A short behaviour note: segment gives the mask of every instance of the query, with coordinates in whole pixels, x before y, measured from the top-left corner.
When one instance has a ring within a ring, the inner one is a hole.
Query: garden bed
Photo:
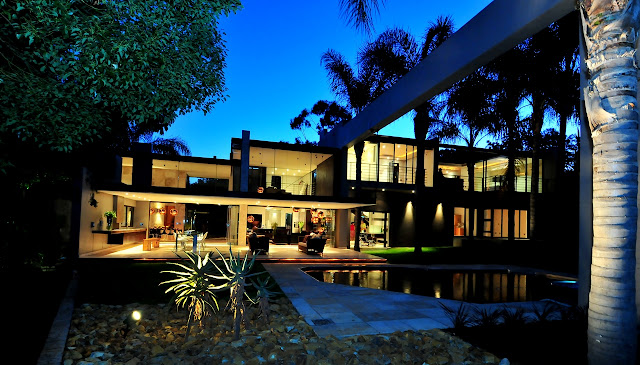
[[[247,307],[245,313],[247,321],[238,341],[233,339],[232,315],[223,310],[206,319],[201,327],[197,322],[192,327],[189,339],[185,342],[187,323],[186,309],[179,311],[165,304],[124,305],[84,304],[75,309],[63,358],[65,365],[80,364],[84,362],[134,365],[139,364],[161,364],[238,363],[254,364],[267,363],[292,364],[389,364],[412,363],[444,364],[457,363],[484,364],[497,364],[501,359],[441,330],[396,332],[388,335],[364,335],[339,339],[333,336],[318,337],[295,309],[287,297],[279,297],[271,306],[271,316],[269,324],[258,316],[257,306]],[[141,311],[142,317],[137,323],[129,319],[134,310]],[[221,308],[226,304],[220,301]]]

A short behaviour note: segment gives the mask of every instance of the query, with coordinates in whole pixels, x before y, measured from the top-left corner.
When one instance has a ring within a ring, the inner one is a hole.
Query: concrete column
[[[240,192],[248,192],[249,174],[250,145],[250,132],[243,129],[242,134],[241,156],[240,185]]]
[[[340,209],[335,211],[335,241],[336,239],[335,247],[340,248],[349,248],[350,224],[349,213],[349,209]]]
[[[238,241],[238,246],[242,247],[242,246],[246,245],[246,226],[248,211],[248,205],[242,203],[239,207],[239,214],[238,235],[237,233]]]
[[[361,161],[364,145],[363,141],[355,144],[354,148],[356,156],[356,173],[355,194],[356,198],[360,198],[361,194]],[[359,235],[361,231],[361,218],[362,210],[359,206],[357,209],[356,207],[355,222],[355,228],[354,251],[360,251]]]

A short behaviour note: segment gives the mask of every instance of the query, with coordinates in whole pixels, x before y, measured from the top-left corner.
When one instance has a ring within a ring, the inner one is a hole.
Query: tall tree
[[[638,89],[638,65],[636,61],[636,44],[640,28],[640,3],[635,0],[608,1],[604,0],[580,1],[586,53],[586,63],[589,78],[584,97],[593,146],[593,243],[588,315],[588,356],[590,364],[634,364],[636,360],[637,336],[636,280],[636,247],[638,208],[638,156],[639,120],[637,95]]]
[[[521,48],[525,54],[524,63],[521,68],[525,79],[525,86],[532,109],[532,113],[528,119],[530,132],[532,136],[532,165],[529,216],[529,238],[534,239],[538,238],[537,233],[536,216],[540,177],[540,156],[542,132],[545,117],[554,109],[561,113],[560,127],[563,137],[559,140],[564,142],[566,135],[566,121],[577,102],[577,86],[579,82],[576,66],[578,39],[576,30],[577,24],[577,14],[571,14],[551,24],[544,29],[522,43]],[[564,156],[564,143],[558,147],[563,158],[559,165],[563,166]],[[560,167],[558,172],[562,172]]]
[[[420,46],[411,35],[404,30],[396,28],[385,31],[372,43],[365,46],[359,57],[359,63],[372,74],[380,76],[383,91],[408,72],[453,34],[454,30],[453,20],[447,16],[439,16],[436,21],[430,23],[423,38],[423,42]],[[426,137],[431,127],[441,119],[440,115],[443,109],[441,95],[432,97],[414,108],[414,132],[417,148],[415,183],[416,199],[415,209],[416,221],[424,221],[426,213],[423,201],[425,185],[424,154],[425,149],[424,145]],[[419,234],[420,227],[416,224],[414,253],[421,254],[423,244],[420,240],[423,235]]]
[[[445,140],[460,140],[471,150],[483,138],[489,135],[492,128],[492,96],[491,87],[492,81],[484,68],[481,68],[454,85],[449,91],[447,102],[447,120],[442,126],[438,134]],[[475,188],[475,161],[470,150],[467,154],[467,167],[469,182],[469,192],[473,193]],[[469,238],[473,240],[476,220],[475,215],[475,206],[470,206],[469,217]]]
[[[559,127],[559,143],[557,147],[558,155],[556,177],[558,191],[564,188],[563,177],[567,160],[567,150],[563,142],[567,139],[567,125],[569,121],[578,117],[578,113],[580,100],[579,95],[579,85],[580,81],[579,68],[579,34],[574,30],[578,27],[579,21],[579,16],[578,12],[573,12],[556,22],[557,28],[556,32],[557,41],[555,45],[555,51],[561,56],[556,74],[549,81],[553,86],[550,93],[551,101],[551,107],[557,116]]]
[[[520,66],[524,61],[524,53],[520,44],[489,63],[486,67],[488,71],[492,73],[493,82],[495,86],[494,105],[493,111],[494,115],[493,133],[501,137],[506,144],[508,161],[506,176],[506,194],[510,196],[515,192],[515,164],[517,147],[517,138],[519,126],[522,122],[519,111],[521,103],[526,94],[526,80]],[[508,210],[508,238],[511,242],[515,237],[515,210],[513,206],[513,199],[509,197],[507,200],[509,205]]]
[[[48,150],[67,151],[97,141],[116,127],[111,122],[113,114],[127,123],[139,124],[155,131],[164,131],[178,115],[195,110],[210,111],[215,103],[224,99],[224,79],[223,72],[225,52],[221,33],[216,26],[219,15],[227,15],[241,7],[238,0],[213,1],[199,0],[176,0],[169,6],[156,6],[157,2],[108,0],[96,2],[52,0],[34,0],[27,3],[5,3],[0,10],[0,92],[0,144],[9,139],[23,141]]]
[[[334,101],[329,101],[321,100],[315,103],[311,109],[303,109],[300,114],[290,121],[290,127],[294,130],[299,130],[302,134],[304,141],[309,141],[305,133],[305,129],[314,129],[319,134],[332,129],[335,125],[348,122],[352,118],[352,114],[348,109]]]

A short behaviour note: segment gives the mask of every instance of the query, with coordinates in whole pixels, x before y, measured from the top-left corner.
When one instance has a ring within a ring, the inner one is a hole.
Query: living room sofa
[[[252,253],[252,254],[261,253],[267,254],[269,251],[269,237],[265,236],[247,236],[247,243]]]
[[[327,239],[325,238],[311,238],[310,235],[305,235],[303,240],[298,243],[298,250],[303,252],[307,254],[314,253],[323,256],[324,247],[326,243]]]

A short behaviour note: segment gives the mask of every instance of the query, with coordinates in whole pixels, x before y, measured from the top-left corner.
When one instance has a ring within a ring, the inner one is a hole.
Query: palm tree
[[[593,145],[593,242],[588,317],[588,356],[590,364],[634,364],[637,344],[636,271],[636,245],[638,210],[638,154],[639,122],[637,92],[638,88],[638,67],[635,59],[636,51],[635,44],[640,28],[640,5],[638,1],[594,1],[581,1],[580,11],[583,18],[583,32],[587,57],[586,62],[589,74],[589,82],[585,94],[585,104]]]
[[[384,5],[384,0],[340,0],[340,6],[343,16],[347,19],[347,23],[351,25],[358,30],[361,30],[366,33],[371,33],[374,28],[372,18],[371,19],[372,13],[379,13],[379,9],[380,5]]]
[[[133,142],[137,142],[137,141],[150,144],[152,152],[155,153],[172,156],[190,156],[191,152],[185,141],[177,137],[169,138],[165,138],[157,136],[154,131],[146,130],[138,124],[134,125],[132,124],[128,130],[129,141]]]
[[[373,42],[365,46],[359,57],[359,64],[372,75],[378,75],[381,79],[379,86],[383,91],[408,72],[453,34],[454,30],[453,20],[447,16],[439,16],[436,21],[430,23],[424,36],[422,44],[418,45],[413,36],[401,29],[396,28],[385,31]],[[425,142],[427,134],[434,124],[441,120],[440,116],[443,109],[443,105],[440,94],[431,98],[414,108],[414,133],[416,141],[416,162],[415,189],[416,193],[415,200],[420,203],[415,205],[416,222],[424,221],[425,209],[423,205],[425,175],[424,164]],[[415,225],[414,245],[414,252],[419,255],[422,250],[422,245],[419,225]]]
[[[561,55],[558,66],[558,70],[550,82],[553,86],[550,93],[551,100],[551,107],[557,116],[559,124],[559,143],[557,147],[558,154],[556,175],[557,187],[560,191],[563,186],[563,176],[566,160],[566,150],[565,146],[567,125],[568,121],[577,117],[580,99],[578,96],[580,79],[579,70],[579,57],[578,46],[579,42],[578,35],[575,29],[579,23],[579,17],[577,12],[573,12],[554,23],[557,25],[555,34],[557,40],[554,51]]]
[[[321,59],[328,74],[332,91],[347,105],[347,109],[356,114],[363,110],[367,105],[384,92],[386,83],[369,69],[365,67],[360,67],[357,74],[341,54],[335,51],[330,49],[322,55]],[[361,158],[364,146],[364,142],[359,142],[354,147],[356,154],[356,172],[355,193],[356,197],[360,197],[361,175]],[[359,251],[360,249],[359,243],[360,227],[361,208],[357,207],[355,211],[355,233],[354,250]]]
[[[492,133],[502,137],[507,147],[507,156],[508,160],[505,189],[508,196],[512,195],[515,191],[515,184],[517,140],[519,126],[522,122],[519,113],[519,107],[526,94],[526,79],[520,65],[524,63],[525,54],[520,44],[489,63],[486,68],[492,75],[494,125],[492,127]],[[508,238],[511,242],[515,237],[515,210],[512,206],[514,199],[508,197]]]
[[[536,218],[540,171],[539,164],[541,147],[542,129],[545,117],[553,108],[557,108],[562,114],[560,126],[563,137],[561,141],[566,140],[566,119],[570,116],[577,99],[577,86],[579,78],[575,69],[575,61],[577,57],[577,47],[578,41],[576,31],[577,19],[575,15],[570,15],[559,21],[555,22],[525,41],[521,46],[525,56],[525,63],[521,68],[526,81],[526,87],[532,109],[532,115],[527,119],[530,123],[529,130],[532,136],[532,162],[531,185],[529,216],[529,237],[533,239],[537,238]],[[564,157],[564,143],[558,147],[561,152],[561,156]],[[558,165],[563,166],[564,160]]]
[[[447,113],[448,117],[438,134],[445,140],[462,140],[467,147],[471,148],[476,147],[477,143],[486,136],[490,134],[491,126],[491,112],[492,108],[490,86],[491,81],[484,68],[481,68],[454,85],[449,91],[447,103]],[[467,166],[469,182],[468,192],[474,193],[475,185],[475,162],[471,153],[467,153]],[[471,205],[469,213],[469,238],[473,240],[475,225],[475,207]]]

